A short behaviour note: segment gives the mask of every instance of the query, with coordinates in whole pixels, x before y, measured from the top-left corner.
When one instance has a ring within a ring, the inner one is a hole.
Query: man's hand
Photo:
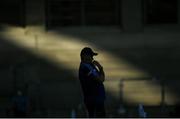
[[[94,60],[93,63],[94,65],[98,67],[100,75],[99,79],[98,80],[102,82],[106,81],[105,80],[105,75],[103,69],[103,68],[100,64],[99,62]]]
[[[98,61],[95,60],[94,59],[93,64],[99,68],[99,70],[103,70],[103,68]]]

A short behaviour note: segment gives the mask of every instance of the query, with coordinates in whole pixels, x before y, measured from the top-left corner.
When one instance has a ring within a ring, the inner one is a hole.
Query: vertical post
[[[23,0],[22,0],[21,9],[21,18],[23,25],[21,26],[25,27],[26,23],[25,24],[26,21],[26,17],[25,19],[26,14],[25,16],[26,12],[26,6],[25,2],[27,1]]]
[[[143,4],[142,0],[122,0],[121,5],[122,9],[121,14],[122,12],[122,23],[123,31],[128,32],[138,32],[143,30],[143,8],[142,10],[143,5],[142,2]]]
[[[28,90],[29,98],[30,96],[33,102],[34,108],[35,106],[37,113],[38,111],[40,116],[42,109],[42,105],[43,101],[41,95],[42,94],[41,91],[41,82],[39,78],[38,71],[38,63],[33,63],[29,65],[28,66],[28,67],[26,71],[26,78],[28,81]]]
[[[44,18],[45,16],[45,30],[48,30],[50,27],[51,20],[49,12],[50,10],[49,6],[50,7],[49,3],[50,5],[49,0],[44,0],[45,14]]]
[[[177,13],[178,17],[177,15],[178,20],[178,24],[180,27],[180,0],[177,0],[177,9],[178,9],[177,11],[178,15]]]
[[[25,1],[26,9],[26,27],[31,26],[35,26],[42,27],[44,30],[45,26],[45,0],[27,0]]]
[[[16,71],[15,66],[11,66],[13,67],[10,67],[11,73],[12,71],[13,84],[13,91],[14,89],[13,94],[15,94],[17,90],[17,84],[16,75]]]
[[[120,79],[120,85],[119,83],[120,89],[120,106],[118,110],[118,113],[123,116],[126,112],[125,108],[124,107],[123,94],[124,80],[122,79]]]
[[[165,109],[166,102],[165,99],[165,84],[163,79],[161,79],[161,113],[164,114],[165,112],[164,113]]]
[[[116,25],[121,25],[118,23],[121,23],[120,18],[120,0],[115,0],[115,8],[116,18],[115,16],[116,20]]]
[[[147,0],[142,0],[142,13],[143,11],[142,15],[143,21],[142,21],[144,26],[145,25],[147,24],[147,18],[148,20],[147,15],[147,11],[148,13],[147,8],[148,10],[147,5],[148,4]]]
[[[38,53],[38,35],[36,34],[34,35],[35,41],[35,48]]]
[[[165,87],[164,82],[165,81],[161,80],[161,88],[162,86],[161,91],[161,102],[163,106],[165,103]]]
[[[123,79],[120,79],[120,100],[123,105],[123,89],[124,83],[123,85],[124,81]]]
[[[84,26],[86,25],[85,14],[85,0],[81,0],[81,20],[82,24],[81,22],[82,26]]]

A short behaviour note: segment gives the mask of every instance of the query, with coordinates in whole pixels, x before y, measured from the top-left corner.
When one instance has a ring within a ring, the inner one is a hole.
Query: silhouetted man
[[[27,117],[27,114],[29,106],[29,100],[27,96],[23,95],[23,93],[19,90],[18,92],[17,90],[17,95],[14,97],[13,98],[12,102],[13,100],[13,109],[15,117]]]
[[[98,54],[93,52],[91,48],[87,47],[86,47],[84,48],[83,48],[80,54],[81,58],[81,61],[79,69],[79,79],[81,84],[82,90],[84,97],[84,101],[86,108],[88,112],[88,116],[91,117],[105,117],[105,109],[104,105],[105,97],[105,91],[103,83],[105,79],[105,75],[102,67],[99,62],[94,60],[93,57],[94,56],[98,55]]]

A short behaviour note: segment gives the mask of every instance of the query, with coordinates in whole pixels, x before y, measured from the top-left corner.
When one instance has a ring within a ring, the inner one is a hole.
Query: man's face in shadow
[[[84,62],[91,63],[92,63],[93,59],[94,60],[92,55],[85,55],[83,56]]]

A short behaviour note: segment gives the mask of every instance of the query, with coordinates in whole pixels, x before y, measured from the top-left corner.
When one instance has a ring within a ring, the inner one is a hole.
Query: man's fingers
[[[102,69],[103,68],[99,62],[97,61],[93,61],[93,62],[98,68]]]

